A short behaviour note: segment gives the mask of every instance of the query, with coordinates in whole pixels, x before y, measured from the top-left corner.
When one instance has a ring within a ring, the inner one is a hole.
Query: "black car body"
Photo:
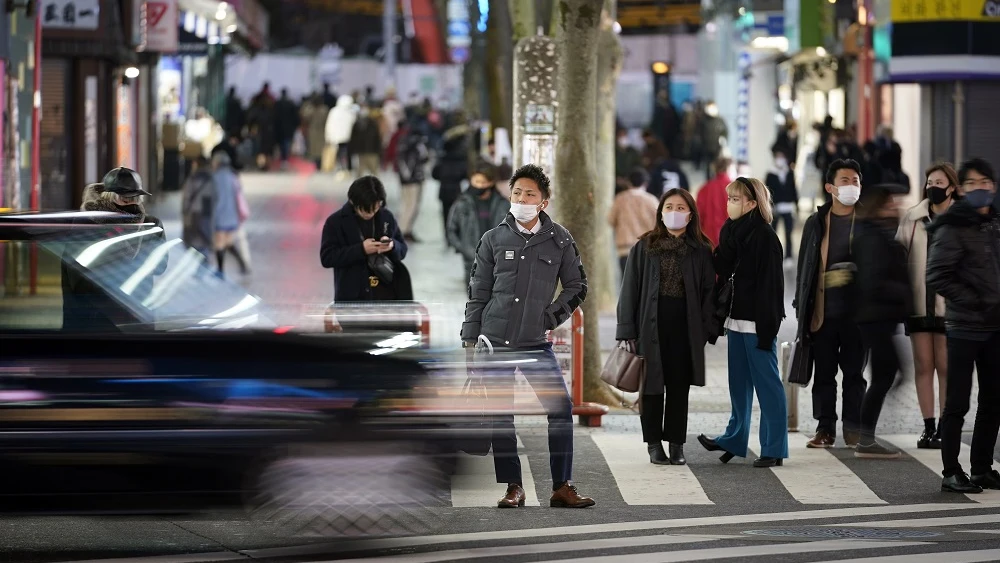
[[[0,299],[0,462],[5,478],[0,481],[0,511],[43,510],[133,511],[200,510],[244,505],[263,520],[278,521],[291,532],[310,531],[331,534],[401,533],[428,529],[454,466],[454,431],[463,415],[431,407],[439,396],[421,358],[405,347],[388,349],[362,336],[303,334],[276,328],[260,300],[211,273],[198,253],[134,226],[92,222],[76,213],[0,215],[0,272],[7,283]],[[23,288],[25,265],[37,263],[38,279],[33,296]],[[146,241],[142,248],[114,241],[123,236]]]

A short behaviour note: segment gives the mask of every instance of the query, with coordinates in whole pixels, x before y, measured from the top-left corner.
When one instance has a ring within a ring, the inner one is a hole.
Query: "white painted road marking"
[[[789,433],[788,437],[790,458],[784,461],[784,466],[770,469],[794,499],[803,504],[886,504],[847,466],[827,450],[806,448],[808,437],[801,433]],[[759,455],[761,449],[758,436],[751,436],[749,448]]]
[[[878,437],[887,441],[940,476],[943,469],[943,463],[941,457],[941,451],[936,449],[920,449],[916,447],[918,435],[887,435]],[[986,490],[982,493],[964,495],[969,499],[981,504],[1000,505],[1000,491],[994,490]],[[970,456],[971,450],[967,444],[962,443],[959,455],[959,460],[965,471],[969,472],[971,467]]]
[[[636,434],[602,434],[592,434],[593,440],[601,451],[625,502],[630,505],[709,505],[713,504],[689,466],[663,466],[650,464],[645,445]]]

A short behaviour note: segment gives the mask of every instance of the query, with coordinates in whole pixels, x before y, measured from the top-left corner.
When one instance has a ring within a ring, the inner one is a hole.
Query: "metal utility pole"
[[[385,84],[386,88],[395,86],[396,70],[396,49],[395,45],[396,25],[396,0],[384,0],[383,23],[383,39]]]

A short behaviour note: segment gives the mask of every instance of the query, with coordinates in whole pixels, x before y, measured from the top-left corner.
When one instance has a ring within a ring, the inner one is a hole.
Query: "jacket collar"
[[[929,200],[925,198],[912,207],[910,209],[907,214],[911,220],[920,220],[929,217],[930,213],[930,205]]]
[[[543,211],[539,213],[539,219],[541,223],[541,227],[538,232],[528,240],[525,246],[525,248],[539,244],[555,236],[553,227],[554,223],[546,213]],[[506,216],[503,224],[507,226],[518,235],[521,235],[521,231],[511,212],[508,212]]]

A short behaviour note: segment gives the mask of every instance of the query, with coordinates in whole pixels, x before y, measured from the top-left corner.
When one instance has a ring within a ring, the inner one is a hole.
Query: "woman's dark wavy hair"
[[[686,228],[686,235],[694,240],[700,241],[711,248],[713,243],[704,233],[701,227],[700,216],[695,199],[688,191],[681,188],[673,188],[664,193],[659,202],[657,210],[656,223],[655,227],[640,238],[646,240],[648,247],[653,247],[655,243],[669,234],[667,228],[660,219],[666,200],[675,195],[681,196],[688,206],[691,216]]]

